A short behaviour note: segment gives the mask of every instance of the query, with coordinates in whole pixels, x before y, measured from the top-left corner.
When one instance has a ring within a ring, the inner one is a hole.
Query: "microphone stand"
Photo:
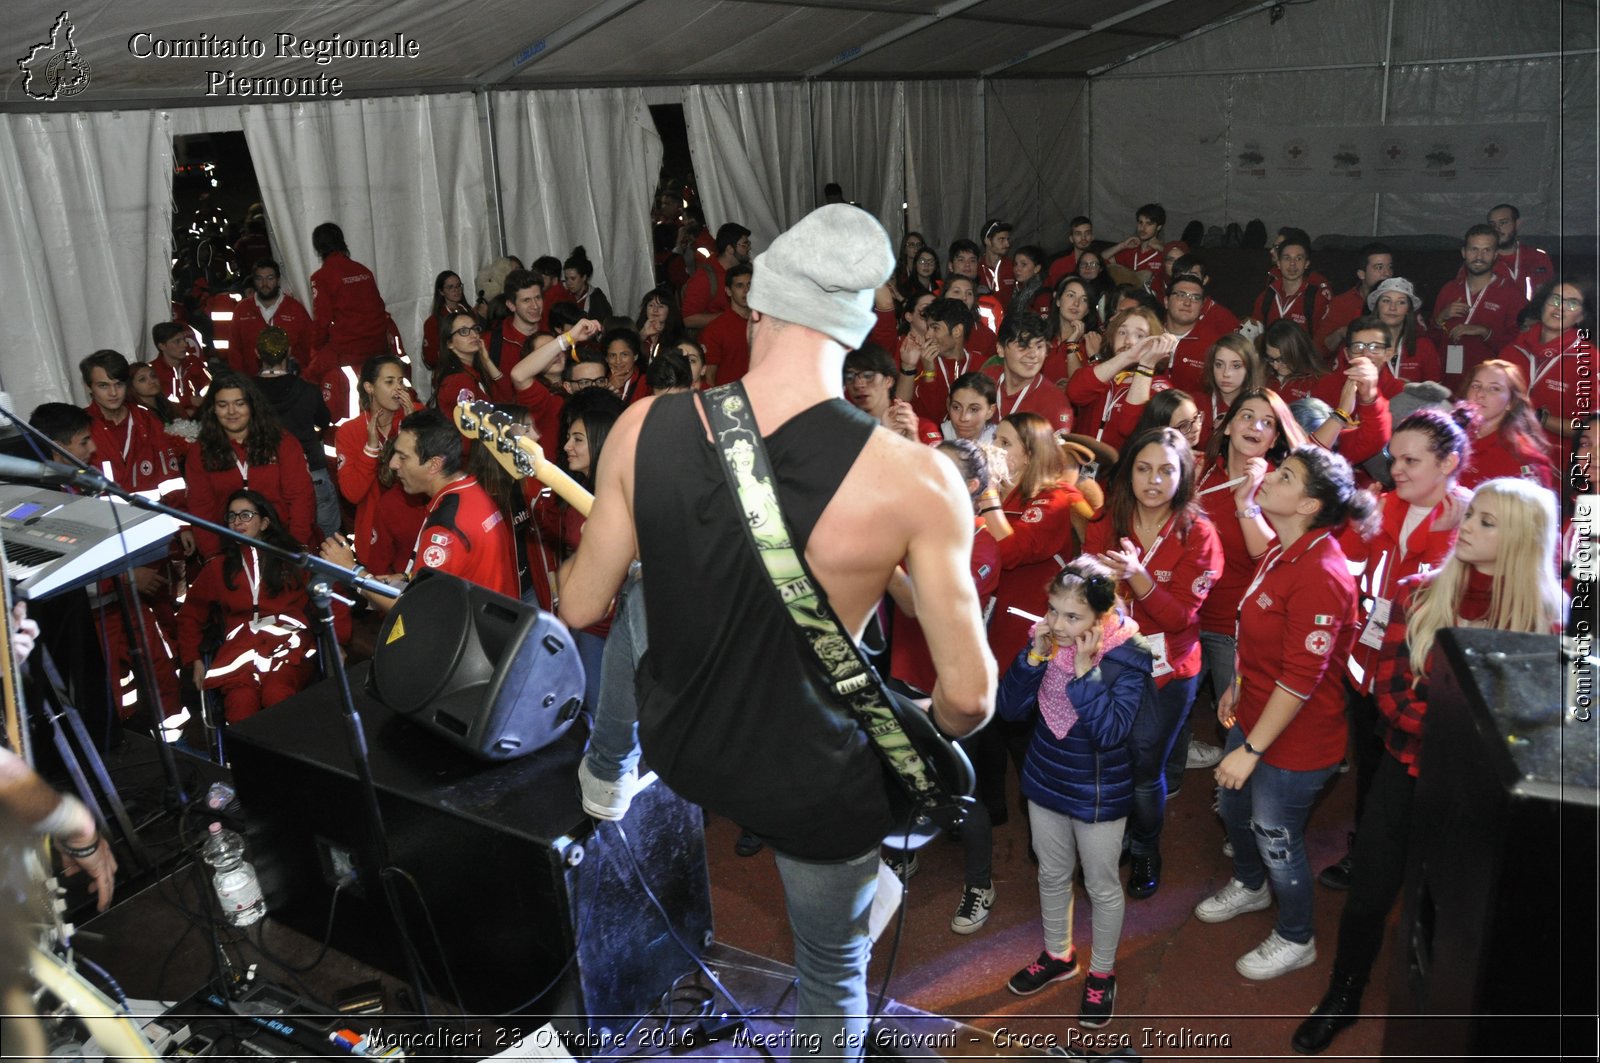
[[[76,470],[70,481],[77,488],[91,493],[110,495],[140,509],[169,516],[189,525],[202,527],[221,537],[289,562],[308,572],[307,592],[316,609],[320,624],[319,643],[339,694],[350,750],[363,795],[363,813],[368,832],[366,860],[368,877],[380,887],[400,940],[419,1013],[428,1016],[419,961],[404,927],[398,896],[390,883],[391,854],[372,769],[364,727],[353,698],[335,630],[332,603],[334,583],[343,583],[384,597],[399,598],[400,590],[370,576],[362,576],[306,550],[293,551],[256,539],[122,487],[91,468],[1,405],[0,412],[32,435],[44,438],[51,448],[69,460]],[[172,752],[165,741],[159,741],[167,774],[181,800],[182,790]]]

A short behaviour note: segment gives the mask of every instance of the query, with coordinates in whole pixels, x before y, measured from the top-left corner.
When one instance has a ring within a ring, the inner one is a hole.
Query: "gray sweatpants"
[[[1096,823],[1083,822],[1028,802],[1034,848],[1039,861],[1038,879],[1045,951],[1062,958],[1071,951],[1074,898],[1074,871],[1081,861],[1087,891],[1092,905],[1092,956],[1087,970],[1102,974],[1112,974],[1123,923],[1125,899],[1118,873],[1125,819]]]

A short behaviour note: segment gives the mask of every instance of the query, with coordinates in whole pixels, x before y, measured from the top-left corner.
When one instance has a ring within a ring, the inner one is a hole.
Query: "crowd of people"
[[[1008,984],[1022,996],[1083,974],[1082,1025],[1102,1026],[1114,1016],[1116,951],[1126,896],[1141,901],[1161,890],[1164,806],[1186,768],[1213,771],[1233,874],[1224,890],[1196,901],[1195,917],[1212,923],[1278,905],[1272,933],[1236,963],[1244,977],[1266,980],[1315,963],[1314,892],[1303,836],[1312,800],[1348,757],[1356,770],[1357,808],[1350,853],[1320,879],[1349,893],[1329,992],[1294,1044],[1318,1052],[1354,1017],[1399,880],[1435,631],[1462,623],[1545,632],[1559,627],[1562,515],[1589,486],[1596,420],[1578,406],[1594,370],[1595,282],[1558,273],[1548,255],[1519,241],[1517,208],[1502,204],[1464,231],[1461,271],[1427,308],[1382,242],[1363,247],[1353,286],[1340,290],[1310,268],[1311,238],[1298,228],[1279,230],[1259,296],[1239,314],[1215,301],[1204,252],[1164,238],[1165,211],[1146,203],[1127,240],[1097,241],[1089,218],[1073,218],[1063,252],[1012,243],[1013,227],[995,219],[940,251],[919,232],[906,232],[888,278],[872,292],[870,328],[844,359],[839,391],[871,424],[942,451],[968,489],[971,577],[999,669],[998,718],[968,739],[981,797],[961,835],[965,874],[951,930],[978,933],[998,899],[989,873],[991,828],[1008,817],[1007,763],[1015,763],[1038,862],[1044,948]],[[517,481],[453,425],[460,403],[492,402],[524,427],[548,461],[590,487],[623,411],[648,396],[726,385],[752,372],[753,294],[764,284],[747,227],[729,221],[713,231],[681,223],[658,259],[661,283],[618,316],[585,250],[487,266],[498,287],[471,303],[460,273],[442,270],[411,362],[369,269],[354,260],[336,224],[317,226],[310,310],[280,289],[278,265],[263,257],[234,313],[224,355],[207,358],[183,322],[156,325],[148,361],[99,350],[80,363],[89,406],[41,406],[34,423],[127,488],[172,494],[193,515],[399,583],[430,567],[555,610],[586,522],[536,480]],[[135,581],[165,716],[181,703],[180,677],[221,690],[230,722],[271,705],[313,679],[303,575],[195,525],[171,564],[138,569]],[[909,695],[928,696],[940,681],[921,631],[940,603],[899,593],[884,614],[881,670]],[[1073,876],[1080,864],[1094,911],[1092,956],[1081,965],[1071,940]],[[595,701],[610,621],[603,611],[576,635]],[[126,671],[131,634],[115,609],[102,609],[109,668]],[[1190,738],[1192,711],[1215,707],[1221,748]],[[884,852],[902,878],[917,872],[915,853]],[[649,464],[671,478],[675,456],[652,452]],[[759,851],[763,832],[749,830],[739,852]],[[425,404],[409,381],[426,372]]]

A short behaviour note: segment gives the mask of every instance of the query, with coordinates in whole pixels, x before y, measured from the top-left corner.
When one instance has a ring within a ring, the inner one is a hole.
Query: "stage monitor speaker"
[[[405,589],[379,628],[370,675],[370,692],[387,707],[473,755],[492,761],[511,759],[538,750],[562,736],[582,707],[584,670],[570,632],[552,615],[454,576],[424,569]]]
[[[641,789],[621,824],[597,824],[582,812],[576,773],[586,735],[576,727],[533,756],[491,765],[450,747],[363,694],[364,663],[350,670],[391,853],[395,901],[436,995],[481,1016],[518,1012],[581,1036],[620,1035],[640,1015],[650,1011],[712,941],[712,915],[701,811],[656,781]],[[248,825],[250,851],[266,894],[270,917],[321,941],[333,911],[332,946],[402,981],[408,972],[381,883],[375,883],[361,856],[369,850],[361,796],[334,683],[325,681],[227,730],[228,751]],[[480,1055],[501,1050],[485,1041]],[[352,885],[352,866],[363,868]]]
[[[1560,638],[1482,629],[1440,631],[1429,681],[1428,708],[1412,816],[1412,833],[1383,1053],[1385,1057],[1510,1058],[1525,1056],[1595,1058],[1597,827],[1596,729],[1586,705],[1593,697],[1593,675],[1563,656]]]

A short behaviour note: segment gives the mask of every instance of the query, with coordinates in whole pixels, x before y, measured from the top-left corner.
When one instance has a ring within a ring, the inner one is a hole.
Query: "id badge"
[[[1458,375],[1462,373],[1464,368],[1464,346],[1460,344],[1451,344],[1447,346],[1444,372],[1449,375]]]
[[[1384,634],[1388,625],[1391,611],[1391,601],[1385,597],[1374,598],[1368,621],[1364,627],[1359,639],[1359,644],[1376,649],[1382,648]]]
[[[1165,633],[1146,634],[1145,638],[1153,655],[1152,670],[1152,676],[1156,678],[1173,673],[1173,668],[1168,659],[1168,651]]]

